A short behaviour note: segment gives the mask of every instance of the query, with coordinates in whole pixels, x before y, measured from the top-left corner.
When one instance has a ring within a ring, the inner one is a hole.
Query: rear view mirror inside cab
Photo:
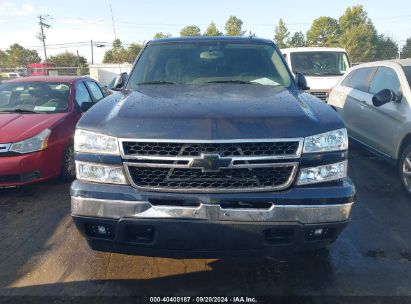
[[[224,52],[216,50],[208,50],[210,51],[205,51],[200,53],[200,57],[201,59],[210,60],[221,58],[225,57],[224,56]]]

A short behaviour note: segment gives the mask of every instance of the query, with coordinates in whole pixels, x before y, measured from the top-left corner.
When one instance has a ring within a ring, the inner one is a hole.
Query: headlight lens
[[[22,141],[18,142],[12,144],[9,150],[10,152],[14,152],[22,154],[30,153],[33,152],[43,150],[47,148],[48,140],[49,136],[51,132],[49,129],[45,129],[45,130],[35,136],[32,137]]]
[[[300,171],[299,176],[297,181],[297,185],[303,185],[317,183],[325,182],[342,179],[347,176],[347,160],[342,162],[315,167],[307,168],[302,168]]]
[[[91,163],[80,162],[76,162],[76,174],[78,179],[88,181],[100,183],[121,184],[127,184],[127,181],[124,172],[123,168],[119,166],[110,166]]]
[[[304,141],[304,146],[303,153],[327,152],[336,151],[342,151],[348,149],[348,137],[347,132],[345,128],[340,129],[333,131],[324,133],[312,136],[306,137]]]
[[[82,130],[76,130],[74,140],[75,151],[78,152],[92,153],[105,154],[120,155],[119,149],[118,142],[117,138],[110,136],[93,132]]]

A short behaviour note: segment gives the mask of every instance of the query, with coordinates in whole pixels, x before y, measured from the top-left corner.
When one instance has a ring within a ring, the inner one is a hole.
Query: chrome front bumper
[[[150,202],[146,201],[105,200],[71,196],[71,211],[73,216],[95,217],[102,218],[119,219],[124,218],[147,219],[182,219],[220,221],[257,222],[296,222],[304,224],[330,223],[347,221],[350,217],[351,210],[353,203],[326,205],[274,205],[267,209],[223,209],[220,205],[201,203],[199,207],[161,206],[154,206]]]

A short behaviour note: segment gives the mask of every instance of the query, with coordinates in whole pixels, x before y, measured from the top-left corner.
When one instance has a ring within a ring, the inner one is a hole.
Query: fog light
[[[314,231],[314,236],[321,236],[322,235],[324,230],[322,229],[317,229],[315,230]]]
[[[334,228],[313,228],[306,231],[306,239],[309,240],[323,240],[330,239],[334,237],[336,233],[336,229]]]
[[[88,223],[86,225],[86,234],[89,236],[97,238],[112,239],[114,238],[114,230],[112,226],[99,224],[100,225]]]
[[[107,231],[105,227],[103,226],[97,226],[98,233],[101,234],[105,234],[103,235],[107,234]]]

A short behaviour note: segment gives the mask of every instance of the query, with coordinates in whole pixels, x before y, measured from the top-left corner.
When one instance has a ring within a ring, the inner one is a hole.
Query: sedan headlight
[[[117,138],[110,136],[93,132],[78,129],[75,133],[74,142],[75,151],[78,152],[90,153],[105,154],[118,155],[120,154],[118,142]]]
[[[347,131],[344,127],[343,129],[339,129],[334,131],[324,133],[312,136],[306,137],[304,141],[304,146],[303,153],[329,152],[334,151],[342,151],[348,149],[348,138]]]
[[[298,176],[297,185],[303,185],[317,183],[326,182],[330,181],[337,180],[347,177],[347,160],[342,162],[320,166],[300,169],[299,178]]]
[[[9,151],[18,153],[23,154],[44,150],[46,147],[47,149],[48,139],[51,132],[49,129],[45,129],[45,130],[38,134],[32,137],[22,141],[14,143],[11,145]]]
[[[100,183],[119,184],[128,184],[124,173],[124,169],[120,166],[101,165],[92,163],[80,162],[76,161],[76,174],[78,179],[87,181]]]

